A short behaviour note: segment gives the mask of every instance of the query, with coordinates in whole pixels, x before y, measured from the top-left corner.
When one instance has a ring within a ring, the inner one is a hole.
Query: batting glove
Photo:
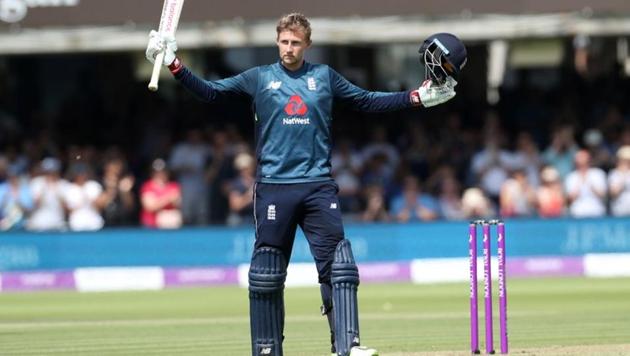
[[[164,56],[163,65],[168,66],[172,64],[176,57],[175,53],[178,49],[177,44],[175,38],[171,35],[167,35],[163,36],[158,31],[152,30],[149,35],[149,40],[147,48],[145,54],[148,61],[154,64],[156,56],[161,52],[164,51]]]
[[[441,104],[453,98],[456,94],[454,87],[458,84],[455,80],[449,77],[445,83],[441,85],[433,85],[432,80],[425,80],[422,84],[419,89],[415,90],[410,93],[410,97],[412,104],[417,105],[415,106],[421,105],[425,107],[430,107]]]

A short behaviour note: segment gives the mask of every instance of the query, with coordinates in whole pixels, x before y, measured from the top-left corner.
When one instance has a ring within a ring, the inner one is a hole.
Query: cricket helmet
[[[465,46],[459,38],[452,34],[448,33],[438,33],[430,36],[424,41],[419,50],[421,64],[425,65],[425,79],[430,79],[439,84],[443,84],[449,76],[456,80],[467,61],[467,51]]]

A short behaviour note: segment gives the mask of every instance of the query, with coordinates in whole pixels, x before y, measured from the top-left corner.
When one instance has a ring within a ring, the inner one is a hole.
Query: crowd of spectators
[[[545,218],[568,217],[630,216],[630,80],[619,67],[593,63],[597,71],[577,72],[567,63],[555,69],[510,70],[500,91],[501,101],[489,107],[484,94],[483,74],[467,71],[453,100],[436,108],[374,114],[353,112],[341,106],[334,108],[332,170],[339,189],[340,206],[346,222],[401,222],[468,219],[482,217],[532,217]],[[65,79],[66,89],[48,96],[30,95],[36,86],[42,93],[45,82],[29,76],[34,65],[42,68],[55,62],[55,58],[7,59],[6,78],[0,77],[0,230],[93,230],[117,226],[143,226],[149,228],[174,228],[189,226],[253,224],[252,190],[255,178],[254,125],[249,102],[240,98],[209,104],[198,101],[181,87],[165,83],[159,94],[148,94],[145,81],[135,78],[129,57],[121,56],[68,56],[58,63],[78,69]],[[235,73],[221,66],[210,56],[208,62],[209,77],[224,77]],[[377,83],[367,81],[364,86],[373,88]],[[114,66],[118,70],[100,70]]]
[[[186,226],[199,226],[211,224],[225,224],[236,225],[252,222],[252,190],[255,172],[255,160],[249,146],[243,142],[230,142],[229,134],[222,130],[212,132],[210,141],[200,129],[189,129],[183,140],[171,146],[168,156],[155,158],[134,169],[125,152],[114,146],[100,150],[90,145],[72,146],[67,149],[51,148],[48,139],[25,142],[23,151],[12,148],[0,153],[0,230],[24,229],[34,231],[71,230],[76,231],[98,230],[105,227],[143,226],[149,228],[171,229]]]
[[[467,219],[481,217],[573,217],[630,216],[630,122],[617,114],[613,132],[604,127],[589,127],[578,134],[572,124],[564,123],[551,127],[547,146],[540,147],[531,133],[524,130],[510,134],[504,129],[496,112],[488,111],[479,130],[472,132],[463,129],[458,113],[448,113],[447,130],[429,133],[422,121],[411,121],[402,134],[392,137],[386,126],[375,126],[367,143],[359,146],[351,137],[339,137],[332,154],[332,170],[339,188],[340,205],[347,221],[380,222],[401,222]],[[97,149],[89,145],[51,148],[50,140],[26,141],[21,150],[13,146],[0,154],[0,229],[95,231],[106,226],[143,226],[149,228],[174,228],[215,224],[241,225],[253,223],[252,191],[255,179],[255,159],[251,144],[230,129],[211,129],[192,128],[185,131],[180,140],[169,145],[165,157],[155,157],[132,170],[127,154],[116,147]]]

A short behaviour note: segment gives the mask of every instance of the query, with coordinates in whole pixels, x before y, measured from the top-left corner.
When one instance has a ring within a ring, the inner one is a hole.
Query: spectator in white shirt
[[[67,185],[66,181],[60,178],[61,164],[59,160],[55,158],[50,157],[44,159],[40,164],[40,171],[42,175],[36,177],[31,180],[31,190],[33,195],[34,205],[34,210],[27,223],[26,229],[35,231],[58,230],[65,229],[66,225],[65,218],[65,205],[63,195]]]
[[[630,144],[619,148],[616,155],[617,157],[617,163],[615,168],[610,171],[608,178],[608,186],[611,199],[611,211],[614,216],[630,216]]]
[[[97,205],[97,201],[103,191],[101,184],[96,181],[91,179],[90,167],[84,163],[76,163],[69,168],[69,175],[72,180],[68,185],[64,192],[64,196],[69,212],[69,226],[72,231],[89,231],[98,230],[102,228],[104,224],[104,220],[100,212],[103,208]]]
[[[601,168],[591,167],[590,160],[591,160],[590,153],[586,150],[579,150],[575,155],[574,161],[575,165],[575,170],[570,173],[565,180],[565,189],[569,203],[569,211],[572,217],[597,217],[604,216],[606,212],[605,197],[606,199],[606,174]]]

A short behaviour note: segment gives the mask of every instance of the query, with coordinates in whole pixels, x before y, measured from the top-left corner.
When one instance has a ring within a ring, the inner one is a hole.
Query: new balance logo
[[[271,348],[269,347],[264,347],[266,348],[262,348],[260,352],[260,355],[271,355]]]
[[[279,89],[282,84],[282,82],[280,81],[272,81],[268,84],[267,89],[270,89],[275,90]]]
[[[268,205],[267,214],[267,220],[276,220],[276,209],[275,205]]]
[[[330,205],[330,209],[337,209],[337,203],[331,203]]]

